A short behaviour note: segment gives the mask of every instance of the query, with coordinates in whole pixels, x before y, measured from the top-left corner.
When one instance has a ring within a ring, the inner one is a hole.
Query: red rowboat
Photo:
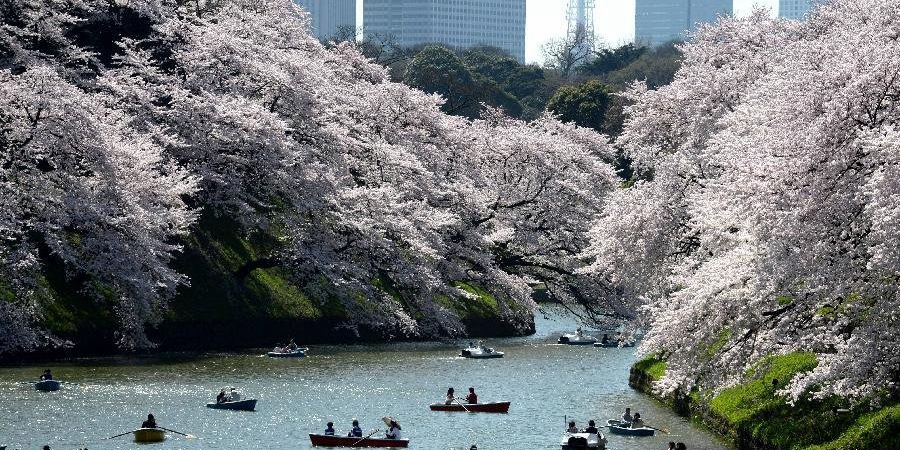
[[[430,409],[434,411],[445,411],[464,412],[467,410],[470,412],[507,413],[509,412],[510,402],[495,402],[472,404],[464,404],[464,406],[457,403],[447,405],[443,403],[433,404],[430,405]]]
[[[365,438],[317,434],[310,433],[309,436],[313,446],[334,447],[400,447],[404,448],[408,447],[409,439],[389,439],[369,437]]]

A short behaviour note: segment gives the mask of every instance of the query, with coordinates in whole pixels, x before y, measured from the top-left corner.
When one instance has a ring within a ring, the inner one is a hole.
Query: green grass
[[[456,299],[452,303],[451,308],[457,312],[461,319],[484,318],[495,317],[499,310],[499,304],[497,299],[491,294],[480,286],[470,282],[455,281],[451,284],[476,297],[475,299],[465,298]]]
[[[648,374],[654,381],[662,378],[665,374],[667,366],[666,362],[656,358],[655,355],[650,355],[645,358],[635,363],[633,367]]]
[[[857,449],[876,450],[893,450],[900,449],[900,405],[892,405],[876,411],[860,415],[838,438],[825,444],[808,446],[804,450],[853,450]]]

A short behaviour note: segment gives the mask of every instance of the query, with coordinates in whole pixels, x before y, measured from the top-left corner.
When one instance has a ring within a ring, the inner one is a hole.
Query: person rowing
[[[335,435],[335,431],[333,427],[333,422],[328,421],[326,428],[324,432],[324,435],[329,435],[333,436]]]
[[[641,418],[640,413],[635,412],[633,419],[631,423],[631,428],[643,428],[644,426],[644,422]]]
[[[454,403],[456,399],[455,398],[455,392],[453,387],[449,387],[447,392],[446,397],[445,405],[450,405]]]
[[[49,380],[53,380],[53,377],[50,369],[46,369],[40,377],[40,380],[43,381]]]
[[[389,427],[385,434],[386,439],[401,439],[401,428],[398,422],[388,416],[382,419]]]
[[[153,414],[148,414],[147,418],[146,420],[142,422],[141,428],[158,428],[154,417]]]
[[[352,422],[352,427],[347,436],[350,437],[361,437],[363,436],[363,432],[361,428],[357,419],[353,419]]]
[[[217,396],[216,397],[216,403],[222,403],[227,401],[227,397],[225,391],[225,389],[221,389]]]
[[[622,416],[622,421],[628,423],[632,422],[633,418],[631,414],[631,409],[626,407],[625,411]]]

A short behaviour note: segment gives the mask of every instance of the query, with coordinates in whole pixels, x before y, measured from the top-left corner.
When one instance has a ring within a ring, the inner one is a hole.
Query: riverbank
[[[722,391],[717,394],[695,391],[689,393],[679,392],[663,397],[653,392],[652,384],[665,374],[666,362],[649,356],[631,367],[629,382],[631,387],[659,400],[679,414],[700,422],[727,439],[740,450],[895,450],[900,448],[900,403],[897,399],[874,409],[867,404],[851,404],[842,399],[834,398],[822,400],[799,399],[793,406],[775,394],[796,374],[811,370],[816,364],[816,356],[806,352],[765,358],[748,374],[750,381]]]

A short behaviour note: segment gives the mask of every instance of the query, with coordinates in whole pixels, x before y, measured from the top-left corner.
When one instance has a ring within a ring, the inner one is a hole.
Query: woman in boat
[[[157,428],[157,424],[153,415],[148,413],[147,420],[143,421],[141,427],[142,428]]]
[[[395,421],[391,419],[390,422],[389,428],[386,432],[386,439],[401,439],[401,428],[399,424]]]
[[[455,400],[455,392],[453,387],[449,387],[446,395],[446,399],[445,404],[448,405],[453,404]]]
[[[576,425],[575,421],[569,421],[567,430],[566,431],[570,433],[579,433],[579,430]]]
[[[348,432],[348,437],[362,437],[363,433],[361,428],[357,419],[353,419],[352,422],[352,427],[349,433]]]
[[[221,389],[219,393],[216,398],[216,403],[222,403],[226,401],[227,400],[226,396],[225,389]]]
[[[599,431],[595,425],[595,421],[593,420],[589,420],[588,425],[588,427],[584,429],[583,433],[598,434],[599,434]]]
[[[335,435],[335,431],[333,427],[333,422],[329,422],[328,421],[327,426],[324,432],[325,435],[329,435],[333,436]]]
[[[40,377],[41,382],[42,381],[47,380],[53,380],[53,377],[50,369],[46,369]]]
[[[626,409],[622,416],[622,421],[628,423],[632,422],[633,419],[630,408],[626,408]]]
[[[477,404],[478,402],[478,398],[476,393],[475,392],[474,387],[470,387],[469,389],[469,393],[467,394],[466,399],[467,403],[472,404]]]
[[[236,390],[237,389],[232,387],[228,396],[228,401],[232,402],[236,402],[241,400],[241,394]]]
[[[640,414],[636,412],[633,419],[631,423],[631,428],[643,428],[644,426],[644,422],[641,418]]]

